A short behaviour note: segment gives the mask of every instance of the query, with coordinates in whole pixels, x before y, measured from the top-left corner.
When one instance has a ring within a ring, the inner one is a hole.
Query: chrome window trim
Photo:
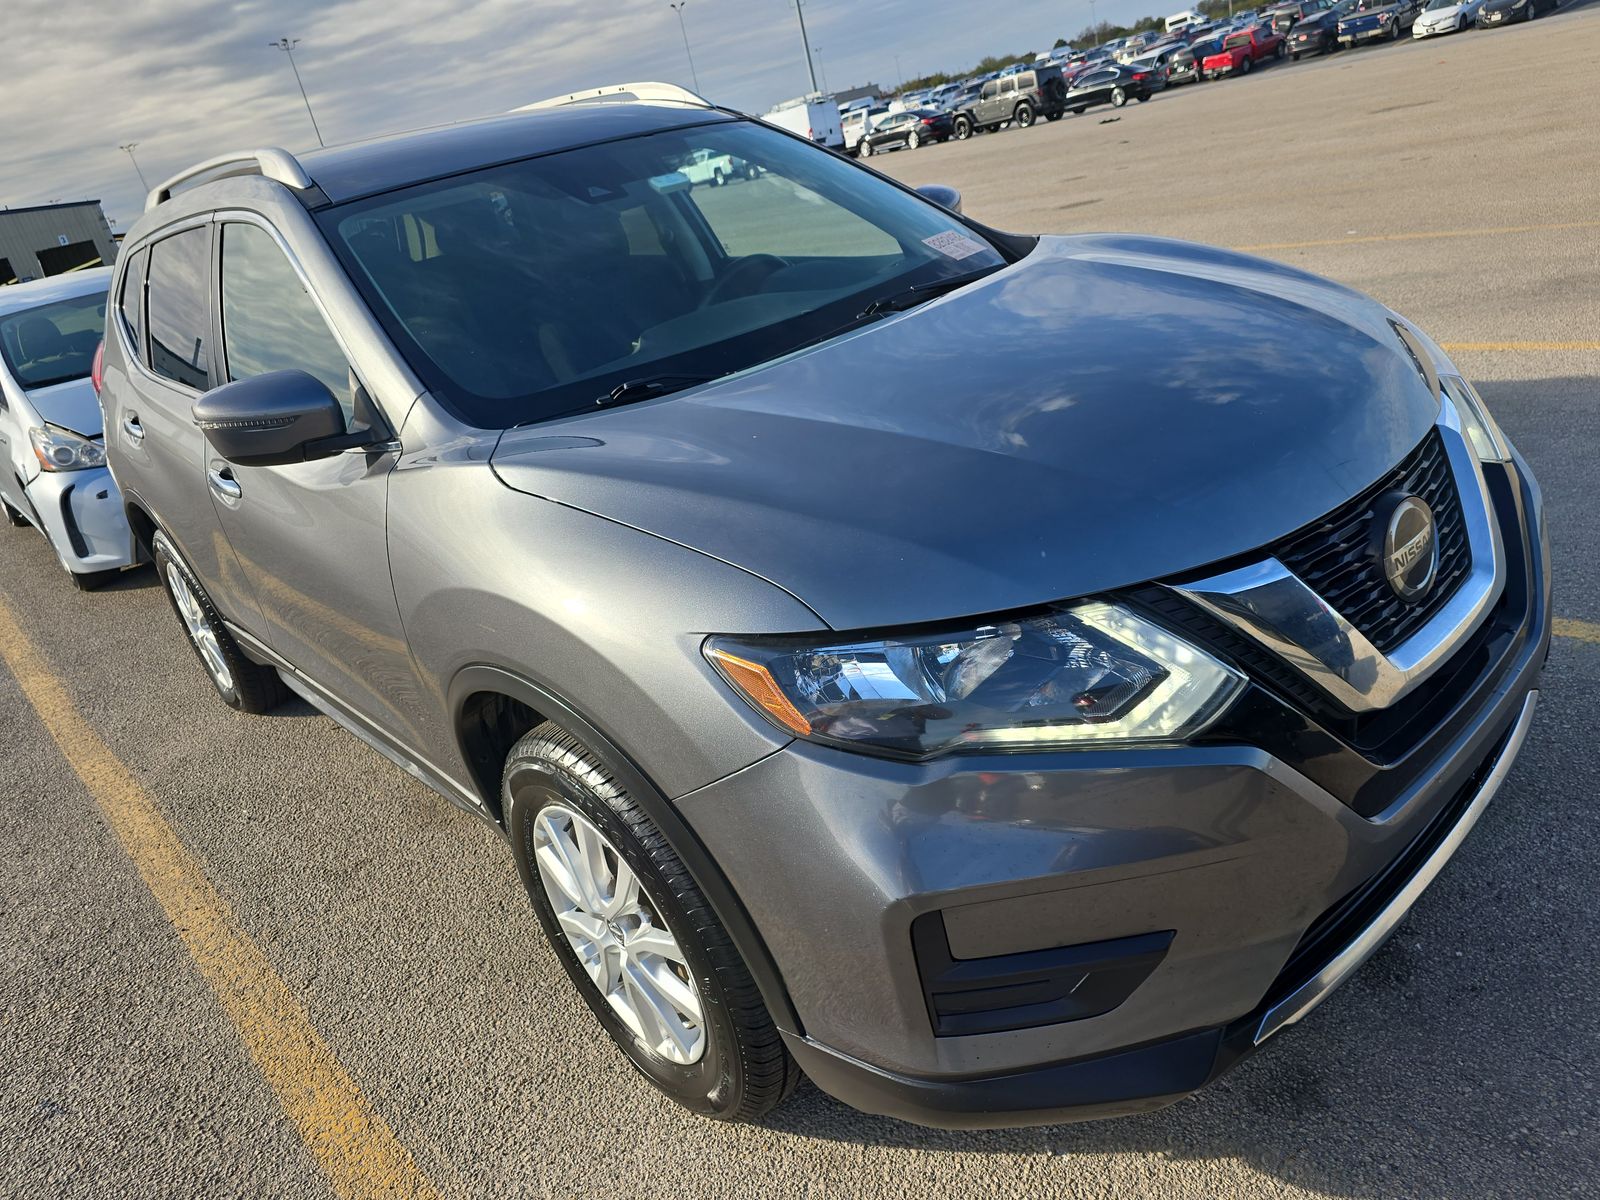
[[[1503,783],[1526,739],[1540,695],[1535,689],[1526,695],[1519,715],[1491,771],[1454,826],[1403,887],[1360,933],[1313,977],[1265,1012],[1253,1036],[1255,1046],[1304,1017],[1380,948],[1457,851]]]
[[[1214,576],[1169,586],[1295,667],[1322,690],[1354,713],[1386,709],[1425,681],[1480,624],[1504,590],[1506,574],[1504,546],[1480,463],[1463,433],[1454,401],[1445,393],[1437,423],[1460,500],[1472,561],[1471,571],[1448,602],[1404,643],[1386,655],[1275,557]]]

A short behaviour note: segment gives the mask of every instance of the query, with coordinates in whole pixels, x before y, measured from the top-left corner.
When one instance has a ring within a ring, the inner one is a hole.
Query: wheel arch
[[[743,957],[775,1022],[783,1032],[799,1035],[803,1030],[779,971],[743,905],[713,859],[677,809],[634,760],[614,740],[568,702],[544,686],[514,672],[489,664],[474,664],[457,671],[447,693],[458,749],[486,806],[505,829],[499,796],[505,759],[520,738],[545,721],[555,722],[585,745],[651,817],[688,870]]]

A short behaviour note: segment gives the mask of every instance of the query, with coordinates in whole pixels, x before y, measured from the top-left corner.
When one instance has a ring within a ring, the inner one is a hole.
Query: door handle
[[[238,483],[233,477],[230,468],[208,469],[207,474],[208,482],[213,491],[224,500],[230,502],[239,500],[242,495],[242,489]]]
[[[145,433],[136,414],[129,413],[123,420],[122,427],[125,434],[136,443],[144,439]]]

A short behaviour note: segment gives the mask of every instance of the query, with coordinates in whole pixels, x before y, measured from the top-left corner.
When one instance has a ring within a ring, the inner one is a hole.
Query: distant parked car
[[[931,109],[915,109],[887,115],[879,120],[860,140],[857,152],[862,159],[882,151],[905,148],[914,149],[923,144],[948,140],[952,134],[953,121],[949,113]]]
[[[99,347],[104,330],[111,268],[98,268],[0,288],[0,507],[11,526],[33,525],[44,536],[74,584],[82,591],[97,587],[136,561],[135,542],[123,510],[121,495],[105,464],[103,416],[97,396]],[[143,285],[142,278],[129,285],[136,294]]]
[[[757,171],[753,166],[730,155],[718,154],[702,149],[696,151],[679,166],[678,170],[694,185],[722,186],[735,178],[755,178]]]
[[[847,153],[854,153],[858,151],[860,142],[865,133],[877,123],[887,112],[887,108],[882,106],[867,108],[856,108],[842,115],[841,128],[844,141],[844,148]]]
[[[1338,23],[1341,18],[1354,10],[1358,0],[1342,0],[1337,4],[1303,18],[1294,25],[1285,37],[1291,58],[1297,61],[1304,55],[1330,53],[1339,49],[1338,32]]]
[[[1205,53],[1214,53],[1220,46],[1220,41],[1198,43],[1194,45],[1179,48],[1172,53],[1168,63],[1167,84],[1171,86],[1201,81],[1200,64]]]
[[[1167,85],[1172,57],[1179,47],[1169,46],[1148,52],[1136,58],[1127,64],[1132,70],[1148,72],[1150,76],[1152,91],[1162,90]]]
[[[1412,38],[1419,39],[1436,35],[1463,31],[1472,27],[1485,0],[1428,0],[1412,27]]]
[[[1066,93],[1066,108],[1076,114],[1080,114],[1090,107],[1108,103],[1121,108],[1130,98],[1148,102],[1152,94],[1149,73],[1136,71],[1122,65],[1107,65],[1082,75]]]
[[[1207,78],[1218,77],[1230,74],[1249,74],[1256,62],[1285,56],[1287,49],[1283,36],[1262,25],[1255,26],[1226,35],[1218,52],[1207,56],[1202,62],[1202,71]]]
[[[1476,19],[1477,28],[1487,28],[1517,21],[1531,21],[1542,12],[1556,11],[1559,0],[1484,0]]]
[[[1412,28],[1421,11],[1421,0],[1360,0],[1356,9],[1339,21],[1337,38],[1344,47],[1377,40],[1397,40]]]
[[[1041,116],[1051,120],[1057,119],[1066,111],[1065,98],[1067,89],[1061,68],[1051,66],[1030,69],[984,83],[976,102],[954,114],[954,137],[964,139],[979,131],[992,131],[1009,122],[1019,128],[1028,128]]]

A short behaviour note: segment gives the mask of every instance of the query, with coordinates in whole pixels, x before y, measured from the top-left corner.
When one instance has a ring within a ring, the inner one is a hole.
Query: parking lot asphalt
[[[94,595],[74,592],[31,530],[0,530],[0,1196],[317,1196],[361,1194],[366,1160],[342,1170],[295,1115],[307,1106],[356,1104],[344,1150],[398,1145],[395,1194],[598,1196],[1556,1196],[1600,1191],[1600,969],[1600,840],[1593,835],[1600,738],[1600,537],[1592,516],[1600,400],[1600,93],[1579,67],[1600,57],[1600,2],[1524,26],[1336,55],[1057,122],[874,160],[896,178],[958,186],[975,218],[1020,230],[1130,229],[1247,247],[1371,291],[1450,345],[1542,480],[1552,522],[1559,629],[1533,734],[1505,789],[1397,936],[1322,1008],[1203,1094],[1156,1114],[1110,1122],[980,1134],[930,1131],[852,1112],[807,1085],[761,1127],[719,1127],[673,1109],[645,1087],[596,1028],[546,949],[502,842],[322,717],[296,705],[269,717],[239,717],[215,700],[148,568]],[[315,1091],[319,1076],[276,1040],[319,1039],[357,1097]],[[287,1011],[268,1005],[258,967],[285,989]]]

